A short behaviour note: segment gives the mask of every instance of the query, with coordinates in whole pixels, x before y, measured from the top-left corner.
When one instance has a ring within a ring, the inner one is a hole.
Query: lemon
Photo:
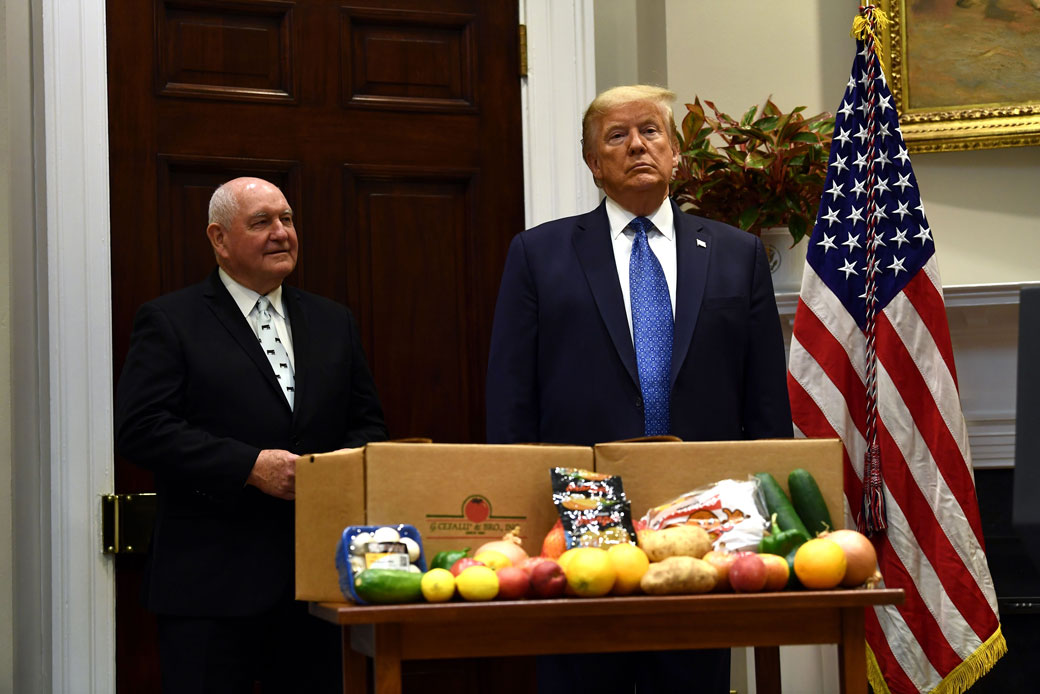
[[[504,553],[494,550],[485,550],[474,556],[474,559],[481,562],[491,569],[496,571],[504,567],[512,566],[512,562]]]
[[[566,550],[560,555],[556,561],[565,571],[568,563],[575,555],[579,548],[578,547]]]
[[[616,573],[616,578],[611,593],[615,595],[629,595],[638,590],[642,578],[649,567],[649,560],[645,552],[634,544],[624,543],[611,545],[606,551],[612,563]]]
[[[795,574],[805,588],[822,590],[834,588],[842,581],[847,567],[847,561],[843,550],[840,545],[832,540],[823,537],[810,540],[801,545],[796,552],[793,564]]]
[[[451,599],[455,592],[455,577],[449,570],[441,568],[435,568],[426,572],[421,578],[421,591],[427,602],[445,602]]]
[[[486,566],[470,566],[462,571],[455,579],[455,585],[459,593],[467,601],[485,601],[492,600],[497,595],[499,587],[498,578],[493,569]]]
[[[575,594],[582,597],[600,597],[609,593],[614,585],[616,577],[616,571],[607,550],[596,547],[584,547],[568,550],[574,553],[567,561],[564,570],[568,585]]]

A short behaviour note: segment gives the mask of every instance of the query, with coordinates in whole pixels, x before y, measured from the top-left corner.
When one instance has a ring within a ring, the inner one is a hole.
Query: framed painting
[[[889,31],[884,36],[882,55],[899,113],[902,132],[910,152],[925,152],[1040,145],[1040,0],[881,0],[890,20]]]

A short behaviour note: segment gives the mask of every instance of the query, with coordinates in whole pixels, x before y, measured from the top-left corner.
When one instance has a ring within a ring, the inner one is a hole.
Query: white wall
[[[0,11],[0,85],[0,691],[13,691],[13,592],[12,559],[12,493],[11,361],[11,302],[11,236],[9,187],[11,166],[9,154],[10,149],[9,106],[7,42],[8,26],[6,4]]]
[[[22,227],[24,206],[18,202],[18,195],[24,188],[21,184],[26,145],[25,119],[29,111],[25,98],[29,80],[27,3],[9,0],[0,6],[0,692],[14,692],[15,638],[13,500],[13,462],[15,458],[14,373],[12,358],[13,334],[16,321],[13,317],[14,296],[15,234]]]
[[[46,503],[40,503],[46,477],[40,439],[44,426],[39,417],[39,335],[37,319],[36,209],[33,150],[36,133],[32,120],[41,102],[33,89],[33,46],[38,47],[38,29],[31,20],[33,0],[5,0],[0,5],[0,211],[0,692],[50,692],[49,610],[43,585],[50,580],[43,564]]]
[[[664,37],[667,15],[667,0],[595,0],[595,39],[596,87],[599,92],[616,85],[638,83],[668,85],[668,59]]]
[[[851,68],[855,45],[849,33],[859,0],[726,0],[667,0],[666,38],[669,86],[679,94],[679,104],[705,97],[733,116],[770,95],[783,110],[805,104],[808,113],[834,112],[839,105]],[[1040,146],[970,152],[948,152],[912,155],[912,161],[936,242],[938,260],[945,285],[1040,281],[1040,194]],[[680,104],[676,110],[677,119],[686,111]]]

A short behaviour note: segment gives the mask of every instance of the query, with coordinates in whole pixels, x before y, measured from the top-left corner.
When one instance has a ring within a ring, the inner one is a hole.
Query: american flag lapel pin
[[[699,247],[706,248],[707,246],[706,242],[701,239],[697,239],[696,242]]]

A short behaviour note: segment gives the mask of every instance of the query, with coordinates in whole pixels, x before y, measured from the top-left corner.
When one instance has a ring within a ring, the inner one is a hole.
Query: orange
[[[565,566],[562,560],[568,554],[561,555],[560,563],[564,570],[568,585],[575,594],[581,597],[600,597],[609,593],[614,585],[616,577],[616,571],[607,550],[596,547],[583,547],[567,551],[574,553],[567,560]]]
[[[794,571],[799,580],[805,588],[823,590],[830,589],[839,585],[845,574],[847,563],[844,551],[837,543],[824,537],[820,537],[808,541],[801,545],[795,554],[794,563]]]
[[[616,577],[611,593],[615,595],[628,595],[638,591],[640,581],[649,567],[649,560],[645,552],[634,544],[628,543],[612,545],[607,549],[607,553],[615,569]]]

